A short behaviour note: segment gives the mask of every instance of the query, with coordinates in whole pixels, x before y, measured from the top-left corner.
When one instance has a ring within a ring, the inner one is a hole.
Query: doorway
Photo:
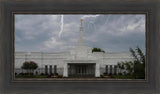
[[[68,64],[69,68],[68,66],[68,73],[69,77],[95,77],[95,64],[93,63],[94,64],[89,64],[85,63],[79,64],[80,63],[76,64],[72,63],[73,64]]]

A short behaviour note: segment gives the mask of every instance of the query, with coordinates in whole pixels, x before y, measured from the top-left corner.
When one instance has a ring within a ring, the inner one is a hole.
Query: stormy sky
[[[62,15],[50,15],[52,14],[44,15],[35,14],[33,15],[26,14],[24,15],[16,14],[15,17],[15,51],[37,52],[65,52],[69,50],[74,47],[77,43],[79,36],[80,23],[80,19],[83,18],[83,30],[84,28],[83,36],[85,43],[85,45],[92,48],[95,47],[101,48],[107,52],[129,52],[129,48],[131,48],[135,49],[135,47],[139,46],[144,52],[145,50],[145,15],[141,14],[113,14],[101,15],[103,14],[97,15],[68,15],[64,14],[62,20]]]

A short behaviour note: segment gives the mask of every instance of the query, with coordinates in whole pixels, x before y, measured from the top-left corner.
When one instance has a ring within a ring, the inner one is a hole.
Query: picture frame
[[[4,94],[30,93],[45,94],[45,93],[49,94],[53,93],[62,94],[69,94],[73,93],[78,94],[96,94],[94,93],[104,94],[108,93],[115,94],[124,94],[122,93],[131,94],[137,93],[140,94],[159,94],[159,86],[160,82],[159,77],[159,68],[160,68],[158,56],[159,56],[159,15],[158,11],[159,11],[159,1],[151,1],[149,0],[145,2],[139,1],[121,1],[117,0],[113,1],[100,1],[95,1],[91,2],[87,1],[68,1],[70,2],[62,1],[1,1],[1,34],[0,32],[1,38],[1,58],[0,56],[1,61],[0,65],[1,69],[0,73],[1,81],[0,79],[1,85],[1,93]],[[42,13],[45,14],[51,13],[60,14],[81,14],[79,13],[88,14],[94,14],[101,13],[99,14],[108,13],[146,13],[148,18],[146,26],[147,30],[147,37],[146,42],[147,52],[146,50],[148,65],[147,67],[148,69],[147,81],[90,81],[73,81],[75,80],[69,81],[14,81],[12,75],[13,66],[12,66],[14,58],[14,32],[10,32],[14,29],[12,18],[14,12],[18,13],[24,13],[22,14],[28,13],[33,14],[37,13],[38,14]]]

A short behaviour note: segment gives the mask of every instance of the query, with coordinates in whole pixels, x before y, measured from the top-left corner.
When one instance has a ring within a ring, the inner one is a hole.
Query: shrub
[[[118,73],[118,75],[122,75],[122,73]]]
[[[103,73],[103,75],[108,75],[108,73]]]
[[[47,75],[47,78],[51,78],[51,75]]]
[[[53,74],[57,76],[58,76],[58,73]]]
[[[104,78],[104,74],[101,74],[100,77],[103,78]]]
[[[36,64],[34,61],[25,61],[21,67],[23,69],[27,70],[27,73],[31,73],[32,76],[32,74],[34,71],[34,70],[38,68],[37,62]]]
[[[39,74],[42,75],[44,75],[44,73]]]
[[[62,75],[58,75],[58,78],[62,78],[63,76]]]
[[[17,73],[14,74],[17,75]]]
[[[23,73],[19,73],[19,75],[26,75]]]

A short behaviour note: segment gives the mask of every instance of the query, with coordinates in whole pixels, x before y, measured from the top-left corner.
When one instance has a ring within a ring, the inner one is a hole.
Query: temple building
[[[18,74],[21,73],[25,73],[26,71],[22,69],[21,68],[21,67],[25,61],[33,61],[37,63],[38,64],[38,68],[34,71],[34,74],[54,74],[56,73],[60,75],[63,75],[63,77],[100,77],[100,75],[105,73],[108,74],[118,74],[119,72],[119,68],[117,67],[117,63],[123,61],[133,61],[133,57],[132,57],[130,52],[92,52],[92,48],[86,46],[83,39],[83,30],[82,21],[81,19],[80,31],[79,35],[79,39],[77,45],[69,51],[67,52],[59,52],[55,53],[43,52],[29,52],[31,53],[25,52],[15,52],[15,57],[14,72]]]

